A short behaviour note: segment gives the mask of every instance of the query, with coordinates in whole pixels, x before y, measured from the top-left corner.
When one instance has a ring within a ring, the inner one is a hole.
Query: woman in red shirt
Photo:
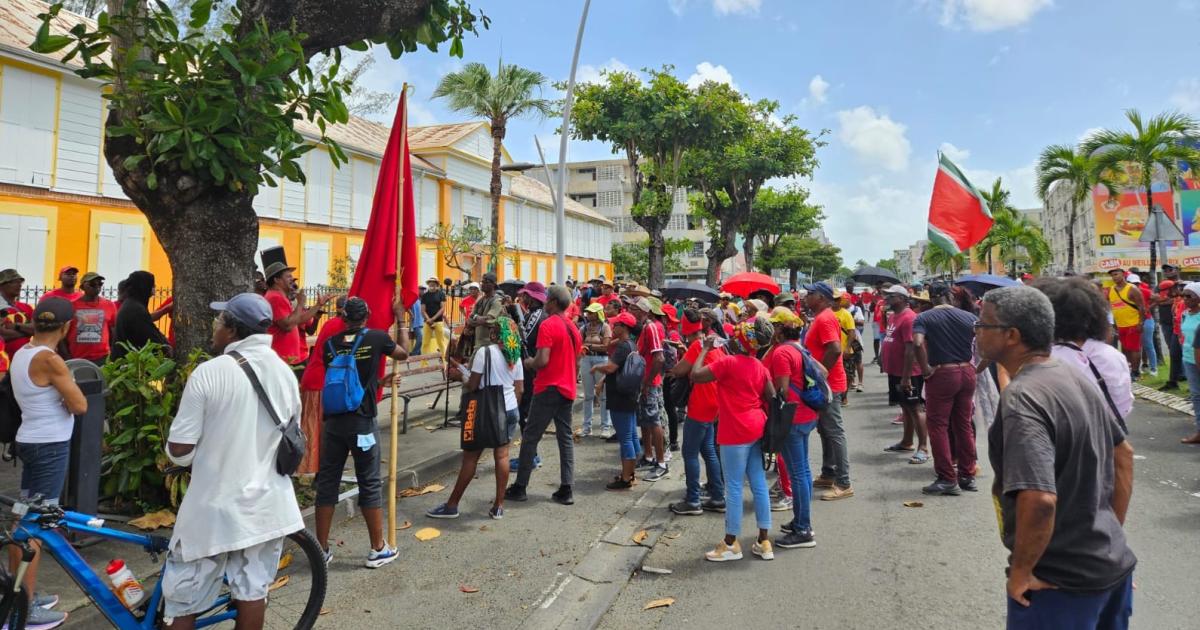
[[[772,325],[764,318],[756,317],[737,326],[725,347],[731,355],[706,365],[705,357],[716,347],[717,338],[711,335],[706,337],[700,353],[692,367],[691,378],[695,385],[716,382],[720,390],[716,437],[724,474],[726,505],[724,539],[705,555],[706,560],[718,562],[742,559],[742,551],[736,536],[741,532],[743,504],[743,478],[749,478],[758,529],[757,539],[751,551],[766,561],[774,558],[773,548],[768,537],[771,521],[769,493],[762,462],[762,452],[759,441],[763,434],[766,419],[765,404],[776,395],[766,368],[756,357],[757,351],[768,344],[773,335]]]

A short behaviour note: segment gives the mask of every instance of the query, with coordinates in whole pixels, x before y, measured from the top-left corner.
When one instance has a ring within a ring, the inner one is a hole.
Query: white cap
[[[894,284],[884,289],[882,293],[889,294],[900,295],[905,297],[909,297],[909,292],[907,288],[900,284]]]
[[[479,283],[475,282],[472,282],[466,285],[466,289],[470,290],[471,289],[479,289],[481,288]]]
[[[1200,298],[1200,282],[1189,282],[1184,286],[1183,291],[1190,292]]]
[[[1140,276],[1137,274],[1129,274],[1126,278],[1127,282],[1135,284],[1141,284]]]

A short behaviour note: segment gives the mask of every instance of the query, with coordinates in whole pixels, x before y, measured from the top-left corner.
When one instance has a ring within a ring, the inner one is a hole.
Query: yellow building
[[[80,79],[58,60],[62,55],[40,55],[27,50],[37,27],[36,15],[49,6],[35,0],[3,0],[0,11],[0,268],[17,268],[31,285],[53,285],[59,267],[70,265],[104,274],[112,285],[133,270],[145,269],[155,273],[159,286],[170,286],[171,274],[168,260],[143,215],[124,195],[103,158],[104,107],[98,82]],[[336,169],[322,146],[304,155],[305,184],[284,182],[277,188],[264,188],[253,203],[260,218],[259,250],[281,244],[304,286],[327,285],[338,258],[356,259],[362,245],[381,156],[389,135],[389,127],[358,118],[328,129],[351,159]],[[409,128],[419,235],[431,234],[438,225],[491,225],[490,187],[491,129],[485,121]],[[552,281],[555,253],[553,203],[546,186],[520,174],[504,173],[500,209],[501,236],[513,257],[496,266],[501,278]],[[594,210],[568,199],[566,207],[566,244],[568,275],[578,278],[612,277],[610,257],[611,222]],[[447,265],[434,239],[421,237],[420,276],[460,279],[463,274]],[[301,126],[299,130],[314,141],[319,135],[315,126]],[[60,20],[64,29],[81,18],[64,13]],[[459,261],[464,268],[479,261]],[[506,150],[502,161],[512,163]]]

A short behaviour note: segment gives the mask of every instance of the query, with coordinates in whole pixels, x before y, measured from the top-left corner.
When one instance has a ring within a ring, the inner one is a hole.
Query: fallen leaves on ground
[[[489,526],[485,525],[479,527],[479,531],[489,531]]]
[[[641,530],[632,537],[633,542],[640,544],[645,541],[648,537],[648,532],[645,530]]]
[[[441,534],[440,530],[431,527],[427,527],[417,531],[414,535],[419,541],[427,541],[439,537]]]
[[[663,598],[652,600],[644,606],[643,610],[648,610],[663,607],[669,607],[675,602],[675,598],[670,597]]]
[[[459,590],[463,593],[475,593],[479,592],[479,588],[471,586],[464,584],[459,584]]]
[[[290,580],[290,576],[282,576],[278,578],[269,586],[268,591],[272,592],[283,587],[288,584]]]
[[[913,508],[919,508],[924,507],[924,503],[921,501],[906,501],[902,504],[906,507]]]
[[[140,517],[130,520],[128,525],[147,531],[154,530],[163,527],[169,527],[174,525],[176,521],[176,515],[169,510],[165,509],[155,512],[146,514]]]
[[[439,484],[428,484],[424,486],[406,488],[397,495],[402,498],[408,498],[436,492],[443,490],[446,486]]]
[[[323,616],[331,613],[332,611],[331,609],[327,608],[321,608],[320,613],[319,611],[319,616]]]
[[[293,560],[293,554],[289,552],[282,555],[279,561],[278,566],[278,570],[282,570],[287,568]]]
[[[406,520],[397,526],[397,530],[404,530],[408,529],[412,527],[412,521]]]
[[[681,536],[681,532],[670,532],[664,534],[663,537],[669,539],[673,540],[678,538]]]

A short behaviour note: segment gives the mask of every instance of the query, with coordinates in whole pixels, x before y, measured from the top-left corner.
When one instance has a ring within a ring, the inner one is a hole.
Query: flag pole
[[[399,369],[397,360],[392,359],[392,394],[390,408],[389,473],[388,490],[388,511],[387,544],[394,548],[396,544],[396,510],[398,465],[397,461],[398,451],[398,438],[399,412],[396,393],[399,385]],[[407,156],[407,105],[406,98],[409,84],[405,82],[402,86],[401,98],[404,104],[401,121],[401,147],[402,153],[399,160],[399,192],[397,196],[398,230],[397,247],[402,248],[404,224],[403,216],[405,179],[407,175],[404,171],[404,163]],[[400,293],[403,274],[403,257],[398,250],[397,257],[395,297],[402,299]],[[398,343],[401,339],[401,328],[405,323],[405,318],[396,317],[396,339]]]

